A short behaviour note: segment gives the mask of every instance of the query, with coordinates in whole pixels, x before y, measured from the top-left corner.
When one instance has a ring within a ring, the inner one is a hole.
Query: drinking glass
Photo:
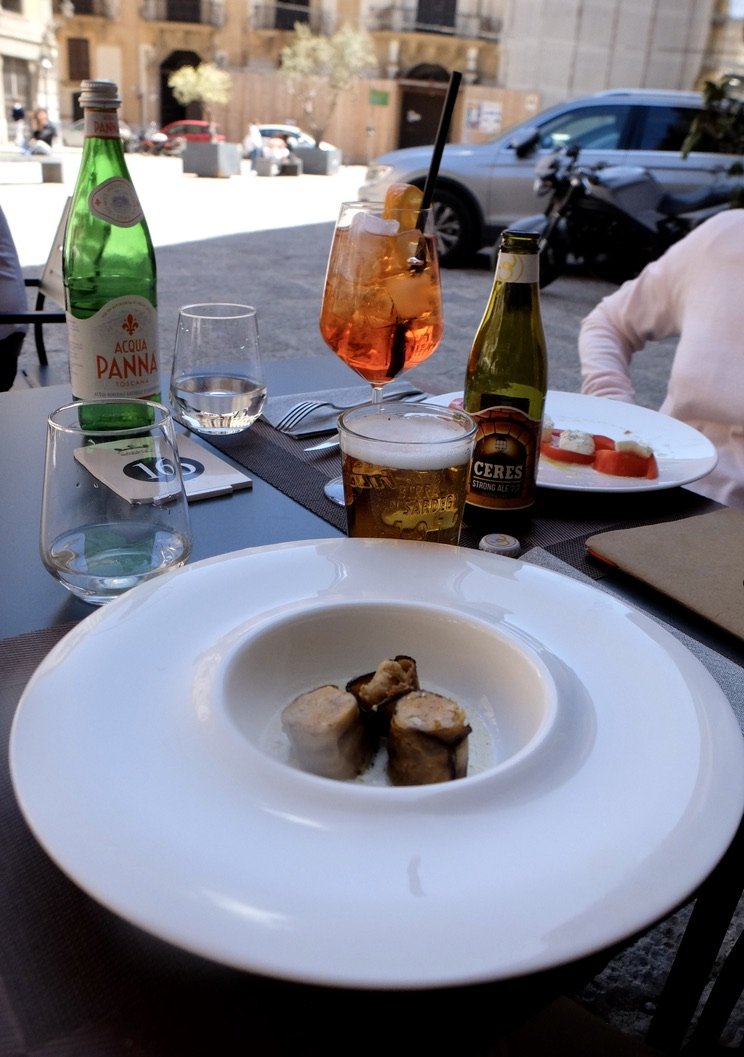
[[[185,563],[191,553],[192,537],[187,500],[177,451],[174,426],[169,409],[159,403],[118,399],[71,403],[55,410],[48,419],[41,517],[40,547],[42,560],[48,571],[76,596],[91,604],[102,604],[141,583]],[[120,405],[121,414],[147,407],[149,423],[126,428],[92,429],[80,424],[92,402],[99,410],[102,404]]]
[[[260,352],[256,309],[252,306],[227,303],[185,305],[179,312],[170,387],[170,400],[176,419],[190,429],[206,436],[237,434],[249,428],[261,413],[267,395]]]
[[[438,347],[443,333],[442,297],[436,243],[430,211],[413,208],[383,209],[382,204],[342,203],[336,224],[327,267],[320,317],[320,332],[331,349],[371,385],[371,401],[380,402],[385,384],[428,358]],[[326,484],[326,495],[335,502],[344,503],[340,478]]]
[[[461,529],[470,462],[477,428],[475,420],[464,411],[425,403],[408,406],[384,401],[359,406],[341,413],[338,426],[343,465],[342,470],[349,536],[412,539],[458,544]]]

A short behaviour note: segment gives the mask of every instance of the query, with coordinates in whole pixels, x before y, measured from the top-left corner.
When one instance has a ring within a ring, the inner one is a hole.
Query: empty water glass
[[[266,390],[260,352],[256,309],[252,306],[228,303],[210,303],[183,306],[179,313],[170,388],[170,400],[175,417],[188,428],[205,435],[227,435],[239,433],[249,428],[261,413],[266,397]]]

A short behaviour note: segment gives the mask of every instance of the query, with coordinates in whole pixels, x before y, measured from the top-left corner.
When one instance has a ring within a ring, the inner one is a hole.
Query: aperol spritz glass
[[[336,354],[371,385],[371,401],[381,402],[384,386],[400,374],[426,360],[437,349],[443,334],[442,296],[436,241],[429,209],[420,209],[415,199],[409,204],[404,201],[397,205],[352,202],[342,204],[335,228],[327,267],[319,326],[324,340]],[[335,501],[343,503],[339,477],[326,486],[326,494]]]

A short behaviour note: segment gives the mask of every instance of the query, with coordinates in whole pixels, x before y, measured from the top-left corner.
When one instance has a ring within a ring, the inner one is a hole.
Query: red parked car
[[[168,153],[179,153],[187,142],[208,142],[212,137],[210,131],[210,122],[204,120],[184,119],[171,122],[162,127],[154,136],[146,135],[144,140],[145,144]],[[214,125],[216,140],[225,140],[224,135],[220,126]],[[165,135],[165,140],[161,139]]]

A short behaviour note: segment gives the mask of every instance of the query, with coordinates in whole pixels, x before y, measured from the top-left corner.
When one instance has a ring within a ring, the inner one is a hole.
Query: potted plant
[[[327,175],[338,171],[341,161],[341,151],[321,145],[324,133],[335,111],[339,99],[366,71],[377,67],[377,61],[370,37],[367,33],[345,25],[332,35],[313,34],[305,23],[295,23],[293,42],[282,49],[280,71],[289,81],[293,91],[299,90],[304,100],[303,107],[308,128],[315,141],[315,148],[298,147],[292,152],[303,162],[303,172]]]
[[[183,66],[169,76],[168,83],[177,101],[185,106],[194,103],[201,104],[205,118],[210,124],[211,140],[207,142],[188,142],[183,152],[183,171],[210,177],[227,177],[240,173],[241,153],[240,145],[218,140],[212,114],[213,105],[224,105],[229,101],[232,85],[230,75],[212,63],[201,63],[198,67]]]

